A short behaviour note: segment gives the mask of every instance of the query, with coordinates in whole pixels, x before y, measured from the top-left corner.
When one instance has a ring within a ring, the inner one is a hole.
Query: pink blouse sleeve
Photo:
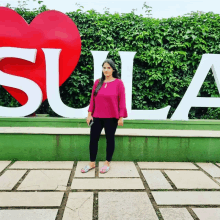
[[[90,105],[88,111],[88,112],[92,112],[93,114],[94,108],[94,93],[99,80],[96,80],[93,86],[91,97],[90,101]]]
[[[119,119],[120,117],[127,118],[128,116],[126,106],[125,92],[125,88],[123,83],[120,79],[119,90]]]

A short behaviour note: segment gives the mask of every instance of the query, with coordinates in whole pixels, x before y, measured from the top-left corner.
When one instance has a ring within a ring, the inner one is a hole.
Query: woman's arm
[[[120,119],[128,117],[127,113],[125,97],[125,88],[123,83],[122,80],[119,86],[119,119]]]

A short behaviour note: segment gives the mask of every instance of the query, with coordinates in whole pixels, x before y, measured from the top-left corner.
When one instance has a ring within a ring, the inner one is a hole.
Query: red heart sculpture
[[[43,98],[42,102],[47,99],[46,88],[46,73],[45,56],[41,48],[49,48],[62,49],[59,61],[59,87],[64,83],[74,70],[79,60],[81,52],[81,40],[79,32],[74,22],[68,16],[61,12],[53,10],[43,12],[34,18],[30,25],[16,12],[14,10],[4,7],[0,7],[0,47],[13,47],[37,49],[37,54],[35,63],[34,63],[16,58],[5,58],[0,61],[0,70],[6,73],[27,78],[38,84],[41,89],[43,94]],[[11,87],[3,86],[21,105],[25,105],[28,100],[27,94],[20,90]]]

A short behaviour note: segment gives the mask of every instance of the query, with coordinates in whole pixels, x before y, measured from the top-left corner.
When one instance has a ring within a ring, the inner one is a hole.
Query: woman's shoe
[[[85,167],[81,169],[82,174],[83,173],[86,173],[91,170],[95,168],[96,167],[91,167],[88,165],[85,166]]]
[[[102,167],[100,171],[100,173],[107,173],[109,171],[110,167],[106,165]]]

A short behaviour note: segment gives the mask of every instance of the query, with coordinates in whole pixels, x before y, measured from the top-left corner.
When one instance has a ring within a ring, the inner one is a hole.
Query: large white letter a
[[[219,81],[220,79],[220,55],[218,54],[204,54],[202,57],[201,61],[197,70],[185,94],[173,115],[172,114],[171,120],[188,120],[188,114],[191,107],[220,107],[220,98],[210,97],[197,97],[199,91],[211,67],[211,69],[212,69],[219,93],[220,93],[220,85]]]

